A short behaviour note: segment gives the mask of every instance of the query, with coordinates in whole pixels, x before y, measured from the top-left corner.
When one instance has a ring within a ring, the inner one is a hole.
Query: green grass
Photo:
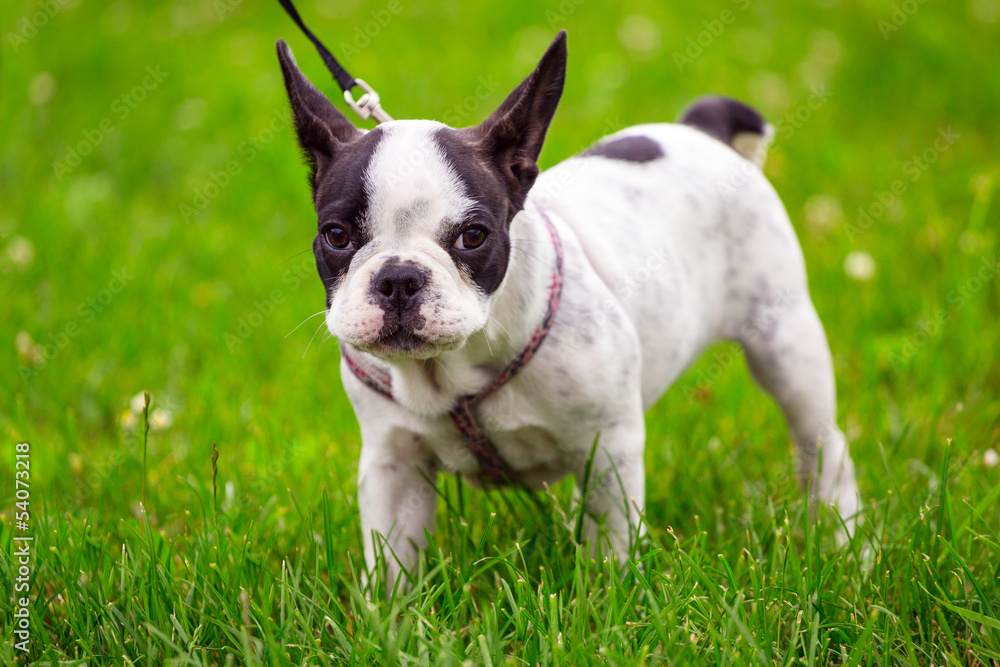
[[[583,148],[610,128],[672,118],[698,93],[725,92],[755,104],[782,129],[766,169],[793,217],[807,258],[811,288],[835,353],[841,422],[850,438],[867,513],[856,540],[843,550],[834,546],[835,518],[824,512],[810,525],[778,408],[755,387],[730,346],[712,348],[647,416],[648,540],[625,571],[588,558],[574,539],[566,482],[534,500],[518,493],[473,493],[452,479],[442,481],[438,531],[414,588],[389,600],[364,596],[354,474],[360,435],[338,377],[336,345],[314,336],[323,297],[309,251],[314,220],[273,47],[278,36],[288,39],[305,71],[331,95],[335,86],[276,2],[55,2],[4,3],[0,9],[0,290],[0,581],[5,592],[15,585],[15,442],[31,442],[31,643],[26,657],[14,648],[12,596],[0,596],[0,663],[165,664],[696,664],[997,665],[1000,661],[1000,473],[983,455],[1000,446],[1000,291],[996,281],[1000,29],[994,0],[925,3],[885,40],[881,31],[894,13],[892,2],[659,2],[655,0],[449,3],[407,2],[348,64],[379,90],[391,115],[480,121],[530,69],[558,27],[570,31],[569,80],[542,159],[549,166]],[[300,10],[337,53],[389,2],[302,1]],[[924,170],[907,163],[949,127],[960,135]],[[870,253],[877,270],[868,282],[845,275],[844,260],[852,250]],[[152,393],[149,440],[129,401],[144,389]],[[732,11],[692,64],[674,58]],[[56,173],[70,146],[96,144],[69,173]],[[41,10],[45,25],[22,43],[10,38]],[[141,100],[120,99],[150,75],[154,71]],[[899,192],[881,212],[875,205],[896,180]]]

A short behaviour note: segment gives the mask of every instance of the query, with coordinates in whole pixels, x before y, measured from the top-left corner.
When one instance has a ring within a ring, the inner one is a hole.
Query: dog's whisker
[[[512,247],[515,247],[523,243],[534,243],[543,246],[547,245],[551,245],[550,241],[548,242],[539,240],[529,239],[525,239],[512,239],[511,242]]]
[[[313,252],[312,248],[308,248],[300,252],[296,253],[282,261],[282,263],[286,263],[308,252],[310,253]]]
[[[526,254],[536,259],[542,259],[539,257],[534,255],[530,255],[528,251],[530,249],[514,244],[511,246],[512,250],[517,250]]]
[[[453,376],[448,368],[446,364],[436,363],[435,366],[435,370],[441,372],[450,379],[453,379]]]
[[[521,248],[513,248],[525,257],[540,263],[545,263],[544,259],[536,255],[532,254],[525,250]]]
[[[312,343],[316,336],[319,332],[325,326],[325,322],[323,322],[317,328],[309,342],[306,349],[301,357],[304,359],[310,348]]]
[[[524,256],[537,262],[546,263],[546,260],[530,253],[526,249],[512,246],[512,250],[516,250],[517,251]]]
[[[507,338],[508,342],[512,342],[512,337],[509,331],[501,322],[491,315],[488,315],[488,318],[497,324],[503,331]],[[492,348],[491,353],[492,355]]]
[[[491,357],[494,356],[494,352],[490,341],[489,335],[487,335],[484,337],[487,344],[488,349],[489,349]]]
[[[321,314],[325,314],[327,311],[324,309],[307,317],[298,325],[292,330],[285,335],[285,339],[286,338],[296,331],[302,326],[310,320]]]

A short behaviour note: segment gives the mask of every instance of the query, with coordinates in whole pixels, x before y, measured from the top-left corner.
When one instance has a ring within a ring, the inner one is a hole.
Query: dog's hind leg
[[[737,338],[744,348],[750,370],[760,386],[776,400],[784,415],[798,448],[798,478],[804,488],[809,488],[812,495],[835,506],[852,535],[860,501],[856,485],[854,469],[845,435],[836,427],[836,390],[831,356],[824,330],[806,290],[788,292],[759,305]],[[822,455],[822,471],[816,479],[817,453]]]
[[[620,565],[633,554],[636,540],[644,534],[645,528],[641,520],[645,499],[645,474],[643,458],[645,431],[638,391],[633,414],[623,414],[621,422],[603,429],[598,436],[592,458],[582,457],[577,463],[575,501],[583,500],[582,539],[590,544],[592,556],[599,552],[598,543],[605,536]]]

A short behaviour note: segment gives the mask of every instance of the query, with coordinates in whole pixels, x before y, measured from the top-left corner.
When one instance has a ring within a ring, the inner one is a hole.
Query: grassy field
[[[711,664],[1000,665],[1000,388],[998,246],[1000,2],[782,0],[487,2],[303,0],[300,11],[351,69],[378,88],[391,115],[471,124],[480,121],[531,68],[557,29],[569,30],[569,81],[541,160],[551,166],[619,126],[672,118],[699,93],[724,92],[758,105],[779,129],[766,169],[792,215],[807,259],[813,296],[830,338],[838,375],[839,419],[851,441],[865,507],[865,521],[852,545],[838,550],[829,513],[809,523],[780,412],[751,382],[741,355],[729,345],[712,348],[647,416],[648,541],[625,571],[588,559],[574,541],[567,483],[541,495],[469,492],[453,480],[442,481],[438,535],[413,592],[368,601],[360,584],[360,530],[354,498],[359,432],[338,377],[338,348],[307,318],[324,307],[310,249],[315,223],[274,50],[277,37],[288,39],[305,71],[331,95],[336,90],[317,57],[275,2],[15,0],[0,6],[0,552],[0,664],[271,664]],[[28,528],[17,528],[15,463],[30,460]],[[17,646],[21,596],[29,597],[27,653]],[[30,545],[26,577],[16,551]]]

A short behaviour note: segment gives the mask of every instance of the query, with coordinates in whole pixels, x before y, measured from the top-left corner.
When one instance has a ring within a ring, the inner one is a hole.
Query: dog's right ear
[[[565,80],[567,59],[566,31],[562,30],[557,35],[533,72],[512,91],[496,111],[478,126],[480,142],[508,184],[512,201],[511,216],[520,210],[539,172],[537,162],[548,129],[562,94]]]
[[[289,46],[280,38],[277,43],[277,51],[293,113],[298,141],[306,155],[311,170],[310,181],[315,189],[317,178],[335,160],[338,153],[345,145],[362,136],[362,131],[355,127],[300,71]]]

